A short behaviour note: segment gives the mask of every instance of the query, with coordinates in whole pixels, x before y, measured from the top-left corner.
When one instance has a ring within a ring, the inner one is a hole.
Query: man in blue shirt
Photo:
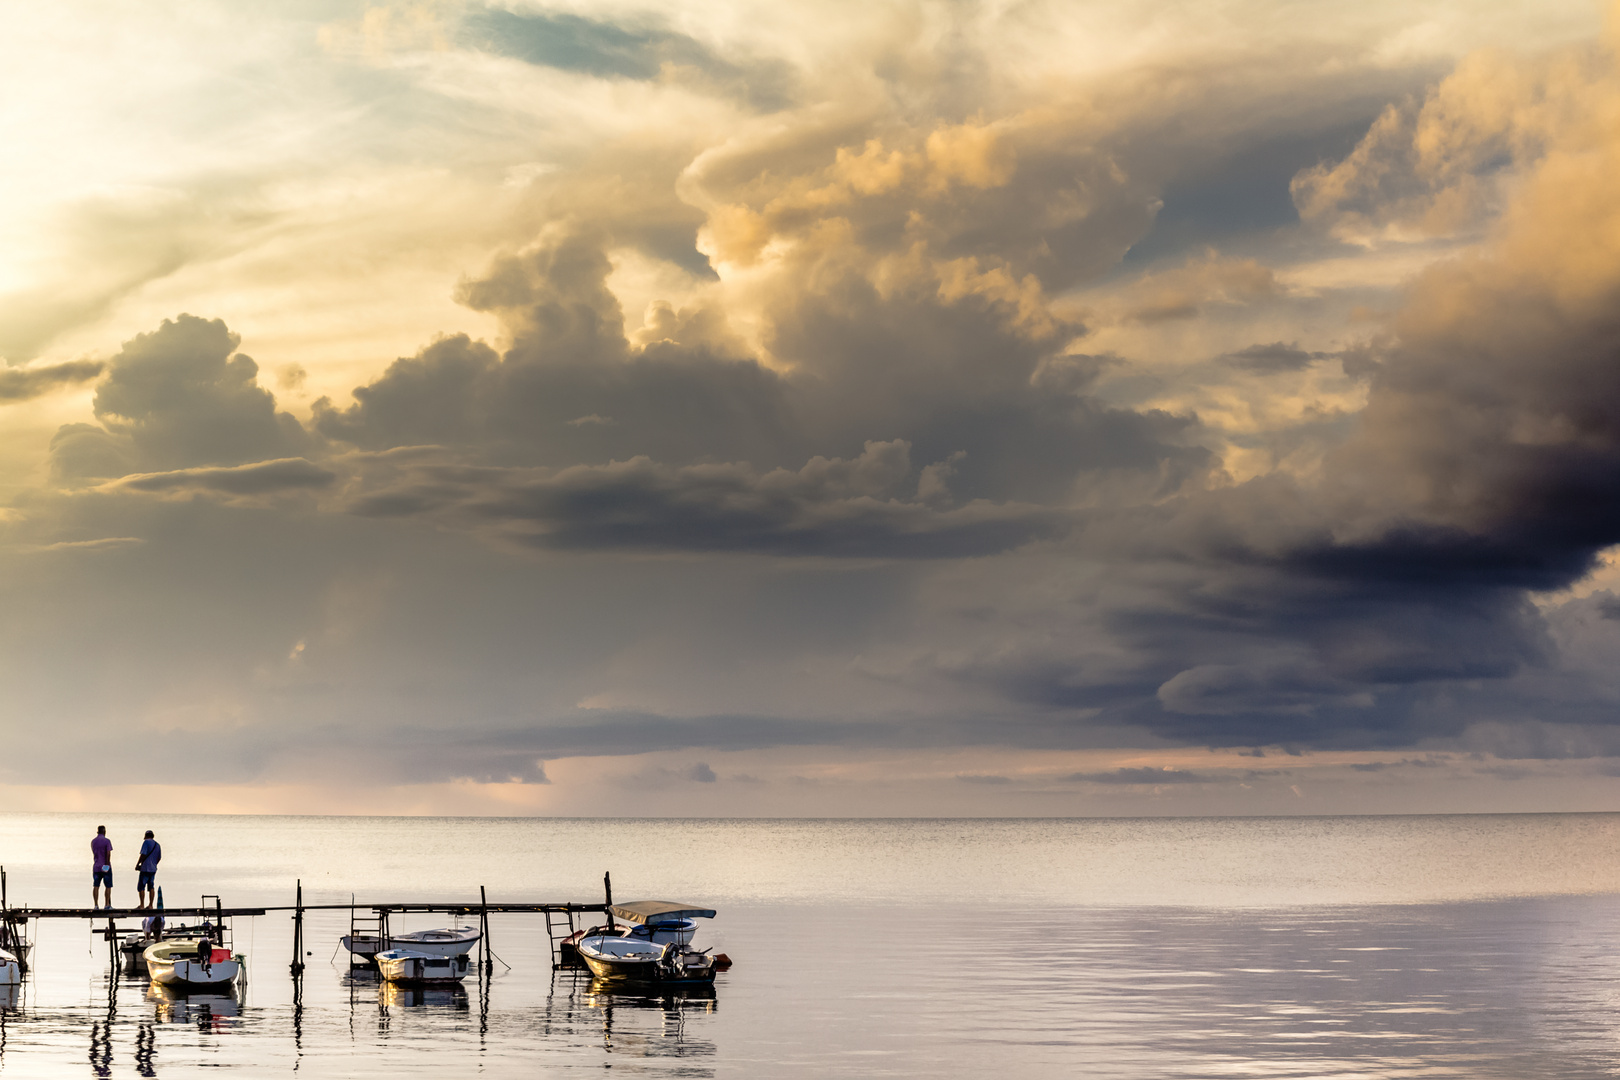
[[[155,839],[152,830],[147,830],[139,854],[136,869],[138,876],[137,887],[140,900],[139,909],[151,909],[154,901],[155,893],[155,873],[161,857],[161,847]]]

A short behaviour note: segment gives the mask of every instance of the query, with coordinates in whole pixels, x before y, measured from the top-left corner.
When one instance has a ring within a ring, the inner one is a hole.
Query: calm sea
[[[457,993],[397,993],[351,974],[336,945],[347,915],[311,915],[301,999],[293,999],[291,918],[280,913],[236,921],[235,945],[249,956],[250,981],[240,1000],[159,1001],[143,980],[110,975],[105,945],[80,921],[39,923],[34,970],[13,1006],[0,1009],[0,1076],[182,1076],[208,1066],[250,1075],[357,1077],[586,1074],[664,1077],[1418,1077],[1523,1078],[1616,1076],[1620,1065],[1620,815],[1444,816],[1274,819],[734,821],[22,815],[0,815],[0,851],[13,904],[88,906],[88,842],[98,823],[114,838],[118,902],[134,900],[132,865],[143,829],[154,828],[165,848],[160,881],[171,907],[217,893],[231,906],[288,905],[301,878],[307,902],[476,900],[597,902],[610,869],[616,898],[704,902],[720,912],[698,937],[735,960],[711,993],[662,996],[603,992],[586,977],[550,971],[543,919],[494,916],[492,973]],[[445,916],[417,916],[404,929],[444,925]]]

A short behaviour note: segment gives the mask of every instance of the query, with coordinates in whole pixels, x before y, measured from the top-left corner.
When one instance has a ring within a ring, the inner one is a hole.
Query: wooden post
[[[289,969],[295,981],[299,979],[305,968],[303,961],[303,912],[301,879],[298,879],[296,887],[293,944],[293,958]]]
[[[481,965],[487,973],[492,953],[489,941],[489,930],[486,888],[480,885],[480,939],[482,944],[481,953]]]
[[[605,903],[607,918],[607,925],[610,930],[614,929],[616,925],[611,910],[613,902],[611,888],[611,879],[610,872],[605,872],[604,877]]]

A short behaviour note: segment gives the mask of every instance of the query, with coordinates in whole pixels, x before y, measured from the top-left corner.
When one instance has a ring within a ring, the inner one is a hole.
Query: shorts
[[[155,871],[138,871],[137,891],[148,891],[154,888]]]
[[[110,869],[103,870],[99,869],[93,869],[93,888],[104,885],[110,889],[113,884],[112,873]]]

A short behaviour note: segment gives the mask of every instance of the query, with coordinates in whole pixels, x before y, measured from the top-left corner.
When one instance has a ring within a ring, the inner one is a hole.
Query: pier
[[[392,902],[304,903],[302,881],[296,882],[293,905],[227,908],[217,896],[205,895],[200,906],[165,907],[161,913],[167,919],[193,918],[211,920],[218,927],[230,918],[263,916],[272,913],[290,913],[294,923],[292,962],[288,967],[295,982],[300,979],[305,969],[304,921],[306,913],[320,911],[349,911],[352,937],[357,931],[386,942],[390,937],[390,918],[407,914],[442,914],[479,920],[479,955],[481,967],[487,970],[494,957],[490,939],[490,916],[506,914],[545,915],[553,969],[571,966],[560,944],[580,929],[578,915],[607,913],[612,904],[611,875],[603,874],[604,900],[600,902],[548,901],[489,901],[482,885],[477,900],[431,902],[413,901]],[[38,908],[9,905],[5,896],[5,871],[0,867],[0,948],[10,948],[26,968],[29,945],[28,923],[37,920],[79,919],[107,924],[91,932],[108,940],[112,966],[117,967],[120,938],[139,936],[143,931],[118,928],[118,920],[145,919],[159,913],[153,908]]]

